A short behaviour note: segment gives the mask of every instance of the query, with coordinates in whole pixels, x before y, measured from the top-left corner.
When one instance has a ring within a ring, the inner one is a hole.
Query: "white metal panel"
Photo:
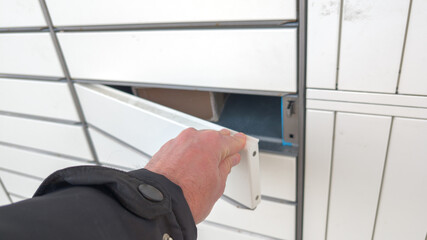
[[[33,27],[46,26],[42,11],[38,0],[0,0],[0,28],[21,27]]]
[[[150,159],[148,156],[143,154],[108,137],[97,131],[92,128],[89,128],[89,132],[91,136],[98,158],[101,163],[111,164],[116,166],[123,167],[131,169],[138,169],[143,168]]]
[[[305,177],[304,194],[304,218],[303,236],[304,240],[313,240],[324,239],[327,224],[328,198],[330,179],[331,162],[332,156],[333,145],[334,123],[335,119],[334,112],[310,110],[307,110],[306,135]]]
[[[15,195],[12,195],[10,196],[13,203],[15,203],[28,199],[26,198],[19,197]]]
[[[237,208],[221,199],[215,204],[215,205],[212,211],[206,220],[217,223],[269,236],[282,239],[295,239],[295,206],[263,200],[254,211]]]
[[[197,239],[200,240],[220,240],[218,239],[225,240],[259,240],[264,238],[260,238],[247,234],[243,234],[237,230],[235,230],[225,229],[220,227],[216,227],[207,223],[202,223],[198,225],[197,226]]]
[[[427,119],[427,108],[411,107],[396,106],[386,105],[381,105],[360,103],[346,102],[331,101],[319,100],[314,100],[308,99],[306,105],[308,109],[328,110],[359,113],[364,113],[376,115],[397,116],[401,117],[420,118]]]
[[[198,129],[211,129],[218,130],[224,128],[220,126],[194,117],[183,113],[113,89],[111,88],[99,85],[83,85],[77,84],[76,88],[88,123],[121,140],[151,156],[160,149],[161,146],[169,140],[176,137],[180,132],[186,128],[191,127]],[[246,206],[254,209],[260,200],[259,165],[258,140],[248,136],[245,148],[240,152],[241,156],[241,161],[239,165],[234,167],[228,178],[225,194]],[[108,106],[108,108],[101,108],[98,106]]]
[[[48,32],[45,33],[4,33],[0,34],[0,73],[31,75],[36,75],[60,77],[64,76],[57,56],[54,47],[52,40]]]
[[[266,153],[261,152],[260,155],[260,174],[262,194],[263,195],[274,197],[291,201],[296,201],[296,158],[294,157],[284,156],[276,154]]]
[[[372,237],[383,170],[387,150],[391,121],[391,117],[376,116],[342,113],[337,113],[332,168],[329,205],[329,212],[327,230],[327,240],[352,240],[369,239]]]
[[[345,102],[362,103],[399,106],[427,108],[427,97],[419,96],[402,95],[394,94],[372,93],[357,92],[345,91],[325,90],[311,89],[307,89],[307,99],[337,101]]]
[[[425,24],[427,21],[427,1],[423,0],[413,0],[407,35],[406,44],[402,66],[400,82],[398,88],[398,93],[409,94],[427,95],[427,70],[426,66],[427,60],[427,28]]]
[[[123,0],[119,1],[111,0],[94,0],[90,1],[80,0],[66,1],[68,0],[46,0],[47,4],[51,14],[55,26],[74,25],[130,24],[137,23],[162,23],[185,22],[228,21],[278,20],[289,20],[296,19],[296,0],[235,0],[231,2],[226,0],[206,0],[202,1],[192,0],[183,0],[179,1],[169,0],[160,1],[136,0]]]
[[[312,88],[320,88],[335,89],[337,69],[338,47],[339,34],[340,10],[341,0],[308,0],[307,9],[308,7],[307,42],[307,87]]]
[[[57,33],[70,71],[73,78],[135,82],[186,86],[190,88],[195,88],[199,87],[281,92],[296,92],[296,29],[226,29],[216,30],[170,30],[148,31],[118,32],[62,33]]]
[[[10,143],[58,153],[59,155],[63,154],[87,159],[91,159],[91,154],[81,126],[77,126],[43,121],[37,120],[27,119],[16,117],[0,115],[0,142]]]
[[[2,180],[8,192],[16,194],[27,198],[31,198],[39,186],[42,182],[43,181],[31,178],[0,170],[0,177]]]
[[[0,78],[0,111],[4,111],[27,114],[59,119],[75,121],[78,122],[79,120],[76,109],[73,102],[72,96],[66,83],[60,82],[34,81],[18,79],[14,79]]]
[[[427,152],[426,144],[427,142],[427,120],[420,120],[400,118],[396,118],[394,121],[384,176],[383,184],[376,225],[374,240],[403,239],[424,239],[426,235],[427,225]]]
[[[8,196],[7,195],[6,191],[3,186],[1,179],[1,176],[0,179],[0,206],[6,205],[11,203],[11,202]]]
[[[343,90],[351,90],[377,92],[394,93],[396,90],[405,33],[409,4],[410,0],[345,0],[344,2],[340,56],[338,89]]]
[[[65,168],[80,165],[89,165],[89,163],[80,162],[49,155],[33,152],[28,151],[6,146],[0,146],[0,164],[1,168],[7,169],[41,178],[45,178],[51,174],[55,171]]]

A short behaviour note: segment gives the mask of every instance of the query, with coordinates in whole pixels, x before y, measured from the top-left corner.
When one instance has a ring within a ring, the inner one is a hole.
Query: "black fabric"
[[[134,171],[128,173],[103,167],[85,166],[65,169],[54,173],[45,180],[36,192],[33,198],[14,204],[0,208],[0,239],[67,239],[112,239],[116,240],[137,239],[161,240],[165,233],[169,234],[174,240],[197,238],[197,230],[188,205],[180,187],[176,185],[163,176],[156,174],[145,169]],[[145,198],[138,190],[138,186],[143,183],[151,185],[161,191],[164,197],[161,202],[153,202]]]

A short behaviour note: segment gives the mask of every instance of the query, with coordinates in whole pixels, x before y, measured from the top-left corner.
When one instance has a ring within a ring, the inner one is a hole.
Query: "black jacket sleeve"
[[[180,187],[176,185],[163,176],[156,174],[145,169],[129,172],[124,172],[107,168],[91,166],[83,166],[64,169],[54,173],[45,180],[36,192],[33,198],[14,204],[0,208],[0,239],[61,239],[65,240],[86,239],[94,240],[101,239],[124,240],[131,239],[165,240],[197,239],[197,230],[188,205]],[[154,190],[154,198],[150,197]]]

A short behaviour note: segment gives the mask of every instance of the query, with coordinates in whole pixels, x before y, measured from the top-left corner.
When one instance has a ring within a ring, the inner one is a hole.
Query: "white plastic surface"
[[[32,178],[26,177],[12,173],[1,170],[0,171],[0,177],[2,180],[8,192],[16,194],[27,198],[31,198],[39,186],[42,182],[41,180],[37,180]]]
[[[11,203],[11,202],[8,196],[7,195],[6,191],[3,187],[1,180],[1,176],[0,179],[0,206],[3,206]]]
[[[402,94],[412,94],[427,95],[427,70],[426,66],[427,60],[427,29],[426,25],[427,19],[427,1],[423,0],[412,0],[412,6],[407,35],[405,51],[403,60],[400,81],[398,88],[398,92]]]
[[[344,3],[340,53],[339,72],[338,89],[347,90],[392,93],[396,91],[407,20],[410,0],[345,0]]]
[[[304,194],[303,240],[315,240],[324,239],[327,223],[327,219],[329,191],[331,163],[333,147],[333,142],[335,113],[330,111],[307,110],[306,135],[305,177]]]
[[[281,239],[295,239],[295,206],[263,200],[254,211],[236,208],[230,204],[226,203],[224,200],[220,199],[215,205],[212,211],[206,220],[217,223],[265,235]]]
[[[54,172],[61,169],[74,166],[83,165],[89,165],[89,163],[80,162],[66,159],[49,155],[28,151],[6,146],[0,145],[0,164],[1,168],[2,168],[22,173],[41,178],[45,178]]]
[[[296,29],[218,29],[216,30],[169,30],[147,31],[64,33],[57,33],[69,69],[72,77],[78,79],[105,80],[186,86],[190,88],[202,87],[207,88],[238,89],[258,91],[285,92],[296,92]]]
[[[73,121],[78,122],[79,120],[76,109],[73,102],[72,97],[67,84],[63,82],[43,81],[36,81],[17,79],[0,78],[0,111],[5,111],[39,116]]]
[[[363,92],[339,91],[329,90],[307,89],[307,93],[306,95],[307,99],[319,100],[323,100],[343,102],[363,103],[370,104],[412,107],[427,108],[427,97],[421,96],[402,95],[396,94],[365,93]]]
[[[42,33],[4,33],[0,34],[0,73],[9,74],[36,75],[52,77],[63,77],[63,73],[51,38],[48,32],[44,32]]]
[[[0,0],[0,28],[23,27],[36,27],[47,26],[38,0]]]
[[[27,199],[28,198],[24,198],[13,195],[10,196],[13,203],[16,203]]]
[[[260,171],[261,187],[262,195],[283,199],[290,201],[296,201],[296,158],[294,157],[284,156],[276,154],[260,152]]]
[[[93,0],[89,1],[83,0],[46,0],[54,24],[57,26],[76,25],[95,25],[149,23],[197,22],[216,21],[242,21],[265,20],[289,20],[296,19],[296,0],[235,0],[231,1],[225,0],[183,0],[179,1],[169,0],[156,1],[142,0]]]
[[[220,227],[214,226],[207,223],[202,223],[197,225],[197,235],[198,233],[197,239],[200,240],[254,240],[259,240],[264,239],[247,234],[243,234],[237,230],[231,230]]]
[[[89,127],[89,132],[90,134],[97,153],[98,159],[101,163],[111,164],[113,165],[130,169],[138,169],[143,168],[150,159],[149,157],[145,155],[140,153],[135,150],[116,141]]]
[[[0,115],[0,142],[5,142],[52,152],[56,153],[60,155],[63,154],[91,160],[91,154],[81,126],[77,126],[30,119]]]
[[[341,0],[308,0],[308,4],[307,45],[307,88],[320,88],[335,89],[337,70],[338,45],[339,35],[340,11]]]
[[[398,106],[375,104],[358,103],[348,102],[329,101],[321,100],[314,100],[308,99],[306,105],[308,109],[328,110],[358,113],[364,113],[376,115],[396,116],[403,117],[416,118],[420,118],[427,119],[427,108]]]
[[[387,162],[386,163],[384,180],[378,212],[374,240],[405,239],[422,239],[426,238],[427,214],[427,150],[426,146],[427,138],[427,120],[420,120],[400,118],[395,118],[394,120]]]
[[[390,130],[391,117],[365,115],[345,113],[337,113],[336,118],[335,136],[332,166],[329,206],[329,212],[327,230],[327,240],[350,240],[371,239],[373,232],[375,218],[381,183],[384,164],[386,156]]]
[[[151,156],[160,149],[161,146],[169,140],[176,137],[181,131],[189,127],[193,127],[197,129],[210,129],[219,130],[223,127],[165,107],[102,85],[89,85],[77,84],[76,88],[88,123],[106,132]],[[228,178],[225,194],[235,200],[250,208],[255,208],[260,201],[259,159],[258,146],[258,140],[248,136],[245,149],[241,152],[241,161],[239,165],[234,167]]]

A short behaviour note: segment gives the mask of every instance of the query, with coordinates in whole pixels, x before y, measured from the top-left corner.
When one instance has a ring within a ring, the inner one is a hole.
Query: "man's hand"
[[[231,136],[230,131],[225,129],[220,131],[206,130],[197,131],[193,128],[188,128],[180,133],[176,138],[169,141],[155,154],[145,168],[153,172],[163,175],[173,182],[181,187],[191,210],[194,220],[197,224],[204,220],[208,215],[216,202],[224,192],[226,180],[231,168],[240,162],[240,156],[239,152],[244,148],[246,141],[246,137],[242,132]]]

